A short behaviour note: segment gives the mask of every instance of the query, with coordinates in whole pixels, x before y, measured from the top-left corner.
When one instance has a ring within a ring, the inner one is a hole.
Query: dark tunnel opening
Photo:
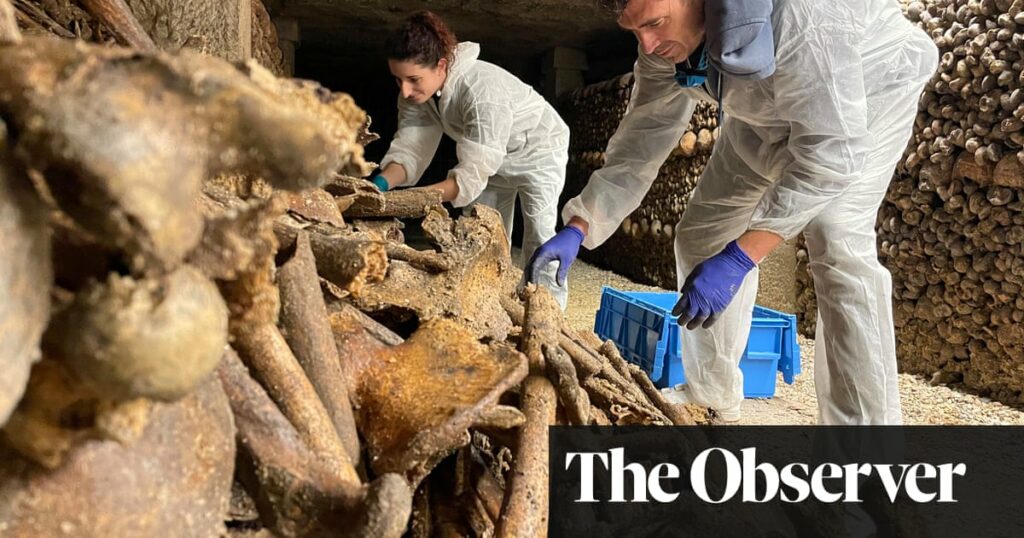
[[[616,28],[613,18],[587,2],[578,2],[575,9],[585,9],[589,19],[584,21],[565,13],[547,18],[541,28],[532,27],[529,20],[495,16],[496,11],[511,13],[512,7],[466,6],[423,5],[419,2],[408,2],[375,11],[365,6],[355,9],[359,13],[350,17],[341,16],[346,8],[339,6],[337,13],[316,15],[315,10],[301,2],[286,4],[275,18],[292,17],[298,20],[302,38],[295,51],[294,77],[317,81],[332,90],[348,93],[372,118],[372,130],[382,138],[365,146],[366,158],[376,164],[382,160],[397,129],[397,108],[398,90],[388,67],[383,43],[406,16],[426,6],[444,18],[460,40],[478,42],[481,47],[480,59],[500,66],[531,86],[558,109],[558,97],[551,87],[551,54],[557,47],[577,51],[586,58],[580,81],[584,85],[630,71],[635,57],[635,41],[633,36]],[[455,142],[445,136],[420,182],[421,186],[441,181],[457,162]],[[522,228],[521,215],[517,208],[512,245],[520,245]]]

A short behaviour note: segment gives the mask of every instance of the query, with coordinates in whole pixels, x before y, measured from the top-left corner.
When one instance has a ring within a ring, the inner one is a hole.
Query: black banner
[[[550,445],[549,535],[554,536],[838,536],[1024,536],[1024,428],[1016,427],[551,427]]]

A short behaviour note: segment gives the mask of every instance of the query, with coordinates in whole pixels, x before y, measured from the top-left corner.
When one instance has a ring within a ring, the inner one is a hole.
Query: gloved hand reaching
[[[672,316],[679,316],[678,324],[692,330],[700,326],[707,328],[714,324],[720,315],[731,302],[748,272],[757,266],[744,251],[737,245],[736,241],[731,241],[721,252],[697,265],[689,275],[682,286],[679,299],[672,312]]]
[[[542,269],[549,263],[558,260],[559,266],[556,276],[556,281],[559,286],[564,286],[570,266],[575,261],[580,247],[584,239],[584,234],[574,226],[565,226],[562,230],[535,250],[526,266],[527,281],[536,283]]]
[[[372,179],[372,183],[382,192],[387,192],[390,187],[387,181],[382,174],[378,174]]]

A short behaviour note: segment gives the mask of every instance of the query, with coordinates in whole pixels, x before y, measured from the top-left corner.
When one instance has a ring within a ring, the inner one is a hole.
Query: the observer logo
[[[891,503],[902,493],[915,503],[958,503],[954,488],[956,477],[965,477],[967,470],[966,463],[858,464],[821,463],[812,467],[805,463],[789,463],[780,468],[772,463],[757,461],[756,448],[741,448],[739,457],[728,449],[715,447],[700,452],[689,467],[688,478],[690,489],[697,498],[712,505],[727,502],[740,495],[742,502],[765,503],[780,500],[787,503],[800,503],[812,497],[822,502],[861,503],[859,485],[873,477],[879,481]],[[575,465],[579,471],[580,496],[573,502],[580,503],[612,502],[617,503],[675,502],[680,496],[681,469],[673,463],[658,463],[648,468],[639,463],[625,463],[625,449],[620,447],[601,452],[566,452],[565,457],[565,470],[570,473]],[[595,478],[602,473],[601,482],[610,482],[610,496],[598,499],[595,494]],[[628,498],[625,491],[626,473],[632,476],[632,491]],[[715,486],[710,488],[709,472],[716,465]]]

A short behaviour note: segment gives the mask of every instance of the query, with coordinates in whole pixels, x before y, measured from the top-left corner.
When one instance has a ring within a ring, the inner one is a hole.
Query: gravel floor
[[[932,386],[923,377],[901,373],[899,381],[905,424],[961,424],[988,425],[1003,424],[1024,425],[1024,412],[948,386]],[[742,424],[815,424],[817,411],[813,382],[814,341],[800,337],[802,370],[793,385],[786,385],[779,376],[775,397],[771,399],[749,399],[744,401]],[[577,261],[570,271],[570,293],[566,316],[571,326],[577,329],[593,330],[594,318],[599,307],[602,286],[608,286],[623,290],[664,291],[659,288],[638,284],[614,273]]]

